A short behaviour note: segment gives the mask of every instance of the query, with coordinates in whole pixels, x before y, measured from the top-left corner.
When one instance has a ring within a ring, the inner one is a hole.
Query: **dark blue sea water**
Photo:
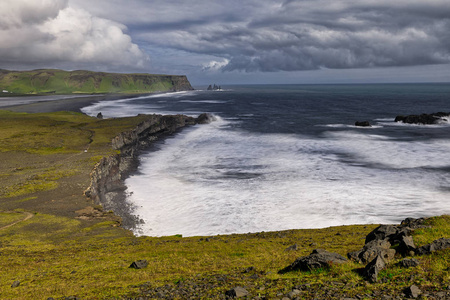
[[[130,195],[128,200],[136,205],[136,214],[146,221],[137,233],[154,236],[180,234],[187,236],[253,232],[301,228],[313,228],[347,224],[368,223],[396,223],[407,217],[420,217],[450,213],[450,123],[444,120],[438,125],[407,125],[394,122],[395,115],[430,113],[441,111],[450,112],[450,84],[378,84],[374,85],[259,85],[225,86],[223,91],[199,90],[112,101],[104,101],[83,109],[87,114],[96,115],[99,111],[106,117],[130,116],[141,113],[174,114],[180,113],[195,116],[205,112],[214,114],[217,120],[209,125],[200,125],[189,128],[157,145],[141,158],[139,172],[126,181]],[[370,122],[373,126],[368,129],[353,126],[356,120]]]

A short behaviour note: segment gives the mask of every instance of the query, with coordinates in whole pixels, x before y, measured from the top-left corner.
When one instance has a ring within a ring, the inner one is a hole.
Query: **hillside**
[[[86,71],[81,70],[73,71],[68,71],[49,69],[40,69],[42,70],[24,71],[16,71],[0,70],[0,91],[2,95],[19,94],[68,94],[127,93],[145,93],[190,90],[193,89],[185,75],[166,75],[109,73]]]

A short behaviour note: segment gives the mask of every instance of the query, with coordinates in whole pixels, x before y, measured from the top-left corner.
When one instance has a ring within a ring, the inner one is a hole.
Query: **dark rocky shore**
[[[112,148],[121,152],[120,154],[104,157],[95,167],[91,174],[91,184],[84,194],[93,200],[97,204],[101,204],[105,210],[110,210],[122,218],[122,226],[127,229],[135,229],[141,222],[137,216],[133,215],[133,205],[126,200],[126,188],[124,181],[130,174],[137,170],[138,162],[138,156],[141,151],[147,149],[152,142],[169,135],[173,134],[184,127],[199,124],[203,124],[211,122],[213,117],[208,114],[202,114],[196,118],[180,115],[150,115],[133,130],[121,133],[112,140]]]

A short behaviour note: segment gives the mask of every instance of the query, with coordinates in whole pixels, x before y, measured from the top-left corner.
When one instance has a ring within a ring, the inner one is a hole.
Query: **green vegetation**
[[[146,93],[170,91],[189,89],[190,85],[185,76],[142,74],[129,74],[109,73],[85,71],[69,71],[46,69],[41,70],[25,71],[14,71],[0,70],[0,93],[4,90],[9,92],[0,95],[23,94],[78,94],[109,93]]]
[[[198,286],[207,283],[215,286],[206,291],[206,298],[213,298],[236,286],[245,286],[252,295],[273,298],[291,291],[294,286],[308,285],[302,296],[307,299],[324,298],[327,291],[334,290],[347,296],[382,294],[398,294],[404,287],[415,284],[425,291],[444,290],[450,285],[450,250],[441,251],[428,256],[417,257],[421,263],[418,267],[406,269],[397,266],[398,258],[379,275],[380,282],[373,284],[366,282],[357,271],[364,266],[351,262],[312,272],[291,272],[281,275],[276,272],[302,256],[307,255],[317,247],[346,256],[346,252],[358,250],[363,246],[365,237],[377,225],[362,225],[335,227],[313,230],[294,230],[208,237],[136,237],[119,226],[119,222],[113,214],[104,212],[96,216],[81,219],[76,212],[89,206],[100,209],[83,196],[83,191],[89,184],[89,172],[101,157],[112,154],[110,140],[119,132],[132,128],[142,121],[145,116],[102,120],[75,113],[65,112],[41,114],[23,114],[0,111],[0,228],[0,294],[2,299],[44,299],[51,297],[58,299],[70,296],[77,296],[83,299],[121,299],[144,296],[146,291],[165,286],[176,287],[194,283]],[[418,247],[439,238],[450,236],[450,216],[440,216],[427,221],[433,227],[416,230],[414,239]],[[145,258],[150,263],[145,269],[129,269],[131,262]],[[288,251],[284,249],[294,244],[298,244],[298,251]],[[21,281],[18,287],[10,287],[14,281]],[[248,273],[242,272],[249,267],[256,268]]]

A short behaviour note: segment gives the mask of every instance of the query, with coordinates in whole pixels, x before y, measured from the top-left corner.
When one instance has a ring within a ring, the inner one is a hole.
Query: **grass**
[[[216,282],[219,275],[228,279],[207,292],[213,297],[235,286],[245,286],[252,294],[274,298],[291,290],[295,285],[310,284],[305,298],[326,298],[325,291],[345,292],[347,296],[370,295],[379,292],[389,295],[397,293],[407,286],[415,283],[423,290],[441,290],[450,285],[449,264],[450,250],[419,257],[422,264],[415,268],[404,269],[395,264],[402,258],[398,257],[379,276],[380,282],[373,284],[366,282],[357,272],[363,265],[352,262],[310,272],[291,272],[281,275],[277,272],[301,256],[308,255],[314,248],[321,248],[344,255],[363,247],[365,236],[377,225],[354,225],[311,230],[300,230],[206,237],[183,237],[179,235],[167,237],[136,237],[120,227],[115,217],[107,212],[97,218],[85,220],[76,218],[76,210],[95,205],[82,195],[89,182],[88,173],[101,157],[114,153],[110,146],[111,139],[120,132],[135,127],[144,117],[125,118],[102,120],[75,113],[24,114],[0,111],[0,179],[0,227],[22,220],[26,212],[34,214],[32,218],[0,231],[0,294],[2,299],[45,299],[49,297],[61,298],[75,295],[84,299],[119,299],[141,295],[142,287],[174,286],[191,282]],[[429,219],[431,227],[414,231],[414,241],[420,246],[442,237],[450,237],[450,215]],[[139,270],[129,268],[132,261],[146,259],[150,263],[147,268]],[[249,267],[255,267],[255,279],[242,272]],[[298,251],[284,251],[293,244],[298,244]],[[11,288],[13,281],[20,281],[19,287]]]
[[[148,93],[160,91],[169,91],[177,88],[177,81],[181,76],[145,74],[129,74],[109,73],[85,71],[68,71],[49,69],[42,70],[26,71],[9,71],[3,70],[0,73],[0,90],[6,90],[14,94],[82,94],[105,93]]]

